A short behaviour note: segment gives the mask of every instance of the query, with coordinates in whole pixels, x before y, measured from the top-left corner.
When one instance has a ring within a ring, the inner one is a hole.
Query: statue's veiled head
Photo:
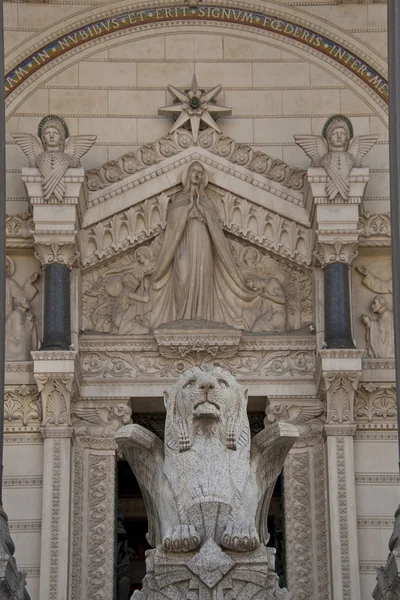
[[[45,151],[64,151],[65,140],[68,135],[68,131],[65,122],[60,117],[49,115],[40,122],[38,132],[40,137]]]
[[[248,432],[247,405],[247,391],[239,384],[231,373],[217,366],[205,366],[191,368],[183,374],[165,397],[165,404],[167,412],[166,425],[166,443],[171,449],[188,450],[192,445],[194,436],[201,430],[197,427],[203,425],[203,432],[208,428],[210,432],[223,435],[226,446],[231,449],[236,450],[239,444],[246,445],[249,438]]]
[[[189,167],[182,177],[183,189],[183,193],[186,194],[190,192],[194,188],[198,189],[199,193],[203,193],[208,183],[208,177],[204,167],[200,161],[194,161]]]
[[[350,140],[353,134],[352,127],[349,119],[340,115],[336,115],[330,118],[325,125],[323,134],[328,143],[328,147],[330,151],[347,151]]]

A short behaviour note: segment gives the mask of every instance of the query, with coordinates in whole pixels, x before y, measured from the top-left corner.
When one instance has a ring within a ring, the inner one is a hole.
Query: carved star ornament
[[[213,88],[208,92],[198,87],[196,76],[194,75],[192,81],[191,87],[188,91],[182,92],[169,84],[167,88],[170,93],[178,102],[170,106],[166,106],[158,109],[160,116],[178,116],[173,126],[170,130],[170,134],[184,125],[189,121],[194,143],[196,143],[198,138],[201,122],[220,133],[222,132],[218,127],[214,119],[216,116],[221,117],[229,116],[232,112],[230,108],[217,105],[213,103],[223,88],[219,85]]]

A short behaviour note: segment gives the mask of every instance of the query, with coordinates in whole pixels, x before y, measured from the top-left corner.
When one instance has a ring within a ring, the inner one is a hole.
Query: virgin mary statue
[[[153,314],[151,319],[153,327],[170,321],[200,319],[211,321],[223,322],[237,328],[244,328],[243,317],[243,310],[255,297],[255,293],[245,287],[230,251],[220,223],[219,217],[212,202],[205,193],[208,180],[206,172],[202,164],[197,161],[192,163],[183,179],[183,190],[175,199],[170,207],[164,238],[158,261],[152,279],[152,286],[154,295]]]

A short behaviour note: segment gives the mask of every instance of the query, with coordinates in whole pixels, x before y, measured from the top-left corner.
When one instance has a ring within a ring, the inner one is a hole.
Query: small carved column
[[[41,395],[42,409],[42,432],[44,443],[43,497],[40,577],[40,600],[66,600],[68,591],[68,572],[70,529],[71,465],[71,442],[72,430],[70,412],[71,395],[74,373],[75,352],[32,352],[34,363],[34,375]]]
[[[44,270],[44,302],[43,335],[41,350],[68,350],[71,343],[70,290],[70,272],[79,255],[76,249],[77,206],[82,184],[84,180],[84,170],[80,168],[67,169],[64,178],[65,195],[61,204],[55,196],[48,199],[44,198],[41,172],[35,168],[23,168],[22,175],[33,210],[35,255]]]
[[[354,398],[362,368],[361,360],[364,350],[321,350],[322,374],[326,391],[327,415],[325,428],[327,452],[328,496],[331,552],[333,600],[360,600],[360,587],[355,488],[354,451],[353,437],[356,430],[354,419]]]
[[[308,168],[308,178],[314,199],[316,224],[317,248],[315,255],[324,271],[325,342],[329,348],[354,348],[351,323],[349,276],[349,267],[357,254],[359,231],[359,208],[369,176],[369,168],[353,168],[348,178],[349,189],[347,198],[343,198],[339,193],[333,201],[329,196],[328,190],[329,176],[324,168]]]

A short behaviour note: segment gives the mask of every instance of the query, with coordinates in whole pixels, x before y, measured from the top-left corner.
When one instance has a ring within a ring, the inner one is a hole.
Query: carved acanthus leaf
[[[34,254],[37,259],[43,267],[49,264],[57,263],[66,265],[70,269],[71,269],[79,257],[79,253],[76,250],[76,245],[73,243],[60,243],[55,238],[48,242],[38,242],[34,244],[35,251]]]
[[[244,166],[249,170],[293,190],[300,191],[305,187],[306,172],[298,169],[292,168],[280,160],[272,158],[261,152],[254,150],[249,146],[237,142],[231,138],[209,128],[200,132],[197,144],[215,155],[222,157],[230,162]],[[117,160],[103,164],[99,169],[93,169],[86,172],[86,184],[89,191],[97,191],[103,189],[111,184],[124,179],[130,176],[181,152],[194,145],[192,133],[184,129],[179,129],[153,143],[142,147],[135,151],[124,155]]]
[[[35,373],[35,379],[37,383],[40,394],[41,393],[43,417],[42,426],[66,426],[71,425],[70,410],[71,395],[73,380],[73,373]]]
[[[325,372],[323,376],[325,384],[327,400],[327,424],[340,424],[345,423],[354,424],[354,398],[361,372],[357,371],[350,371],[348,372]]]
[[[384,419],[393,418],[397,415],[396,406],[396,401],[395,386],[379,386],[372,384],[363,384],[357,392],[355,402],[355,419],[370,422],[377,419]]]
[[[331,243],[321,242],[318,243],[317,249],[314,255],[322,267],[324,268],[331,263],[343,263],[350,265],[358,254],[358,243],[354,242],[346,243],[339,239],[337,239]]]
[[[28,212],[24,213],[16,214],[6,216],[6,241],[7,247],[13,247],[22,245],[24,248],[28,243],[30,246],[33,241],[33,237],[34,225],[32,215]]]
[[[22,426],[27,426],[30,421],[39,421],[41,417],[41,412],[40,401],[38,397],[38,392],[35,386],[30,386],[22,385],[17,388],[6,387],[4,395],[4,416],[6,424],[16,421],[22,424]]]

